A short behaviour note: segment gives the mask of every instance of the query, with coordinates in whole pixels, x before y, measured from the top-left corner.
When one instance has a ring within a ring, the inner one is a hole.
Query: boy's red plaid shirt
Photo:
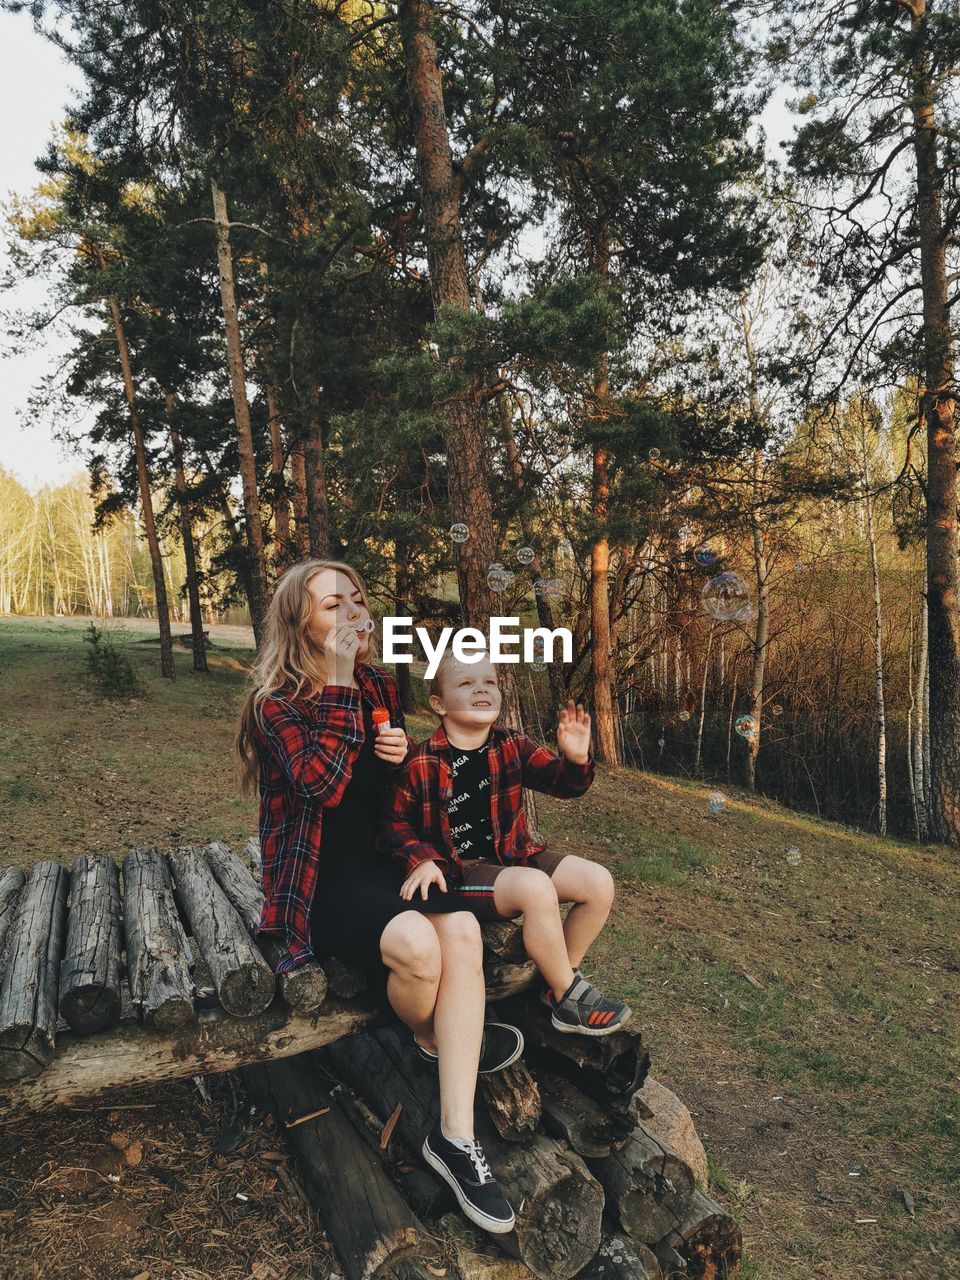
[[[562,799],[582,795],[594,781],[595,763],[592,754],[584,764],[576,764],[544,748],[523,733],[495,725],[490,730],[489,748],[491,824],[497,860],[506,865],[521,865],[547,846],[531,838],[522,803],[524,786]],[[447,807],[452,794],[451,748],[442,723],[432,735],[409,753],[390,795],[377,847],[401,861],[407,875],[423,860],[437,861],[456,885],[461,861],[451,838]]]

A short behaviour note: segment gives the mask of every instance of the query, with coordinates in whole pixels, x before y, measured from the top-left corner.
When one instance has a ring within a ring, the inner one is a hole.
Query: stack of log
[[[678,1153],[665,1113],[684,1109],[648,1077],[648,1057],[639,1032],[628,1029],[600,1039],[557,1034],[532,990],[536,977],[515,922],[483,926],[489,1016],[521,1026],[528,1046],[523,1060],[495,1076],[480,1077],[476,1127],[491,1165],[517,1213],[517,1228],[506,1237],[472,1237],[447,1188],[422,1162],[419,1147],[438,1114],[437,1072],[414,1052],[410,1033],[364,1000],[362,974],[329,956],[277,978],[278,944],[254,936],[262,905],[257,841],[252,837],[241,858],[222,843],[177,848],[168,858],[152,847],[133,850],[118,867],[103,855],[78,856],[71,873],[53,861],[0,873],[0,1118],[104,1094],[110,1088],[239,1069],[250,1093],[281,1123],[347,1277],[419,1280],[445,1271],[437,1255],[438,1224],[464,1278],[509,1274],[620,1280],[681,1274],[697,1279],[737,1275],[742,1241],[735,1221],[707,1196],[702,1148]]]

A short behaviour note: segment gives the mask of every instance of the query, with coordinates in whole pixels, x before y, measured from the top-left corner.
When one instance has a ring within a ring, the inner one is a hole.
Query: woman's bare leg
[[[433,1017],[441,975],[441,953],[439,937],[429,920],[415,910],[408,910],[392,918],[384,929],[380,939],[381,959],[388,969],[387,994],[391,1005],[401,1019],[425,1045],[433,1037]]]
[[[609,915],[615,892],[615,883],[609,871],[602,865],[574,855],[566,855],[550,877],[560,902],[571,901],[575,904],[569,912],[562,926],[571,967],[578,967],[587,951],[601,931]]]
[[[561,993],[565,992],[575,979],[569,959],[557,892],[549,875],[536,867],[509,867],[499,872],[494,883],[494,905],[500,914],[508,917],[523,912],[523,940],[525,949],[552,990]]]
[[[448,1137],[474,1138],[473,1110],[485,1007],[485,991],[482,967],[482,942],[477,918],[467,912],[422,914],[411,910],[394,917],[382,932],[380,945],[382,960],[389,970],[387,993],[392,1006],[423,1046],[438,1052],[442,1129]]]

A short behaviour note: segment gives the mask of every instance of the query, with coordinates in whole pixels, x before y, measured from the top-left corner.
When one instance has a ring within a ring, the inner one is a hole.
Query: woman
[[[265,619],[263,640],[252,670],[254,686],[244,701],[237,741],[242,791],[260,790],[259,828],[265,898],[258,933],[279,937],[288,949],[275,971],[284,974],[323,951],[363,962],[379,1002],[411,1028],[420,1056],[439,1065],[440,1119],[423,1143],[423,1157],[449,1183],[467,1217],[498,1234],[513,1229],[514,1213],[490,1171],[472,1125],[477,1071],[496,1071],[518,1058],[524,1044],[518,1029],[490,1022],[484,1032],[485,995],[479,925],[453,891],[441,892],[436,884],[407,901],[400,895],[405,882],[401,868],[374,847],[391,775],[401,766],[410,747],[395,681],[388,671],[370,663],[372,620],[364,583],[357,572],[342,562],[312,559],[294,565],[280,577]],[[374,705],[388,709],[391,727],[376,734],[371,715]]]

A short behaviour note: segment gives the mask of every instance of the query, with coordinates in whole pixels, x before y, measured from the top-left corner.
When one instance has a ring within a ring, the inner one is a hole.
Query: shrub
[[[116,697],[132,696],[141,692],[141,685],[130,659],[116,647],[111,636],[90,622],[87,627],[84,639],[91,647],[85,656],[85,663],[88,673],[96,682],[99,689],[105,696]]]

